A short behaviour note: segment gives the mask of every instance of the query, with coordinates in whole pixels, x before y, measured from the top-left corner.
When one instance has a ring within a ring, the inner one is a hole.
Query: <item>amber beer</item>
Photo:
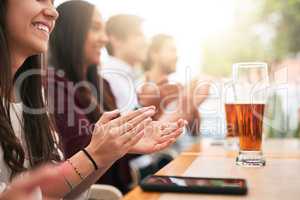
[[[260,151],[261,149],[262,140],[263,120],[265,104],[246,104],[248,103],[242,104],[235,103],[233,104],[225,104],[226,120],[227,122],[228,136],[239,136],[240,146],[240,151]]]
[[[227,132],[226,137],[230,138],[233,137],[237,137],[238,135],[238,129],[237,124],[238,126],[237,119],[237,115],[232,113],[234,112],[236,108],[235,109],[235,104],[225,104],[226,121],[227,127]]]

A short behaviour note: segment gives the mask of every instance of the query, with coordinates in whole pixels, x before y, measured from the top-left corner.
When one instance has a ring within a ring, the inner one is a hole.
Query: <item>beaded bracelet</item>
[[[76,167],[77,166],[73,166],[75,165],[68,159],[66,161],[70,164],[76,173],[81,179],[82,180],[84,180],[84,178],[80,172]]]

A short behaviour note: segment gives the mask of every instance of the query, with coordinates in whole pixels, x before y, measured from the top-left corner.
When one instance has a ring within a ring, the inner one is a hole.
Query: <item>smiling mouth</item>
[[[50,34],[50,28],[47,26],[41,23],[33,23],[33,25],[35,28],[48,34]]]

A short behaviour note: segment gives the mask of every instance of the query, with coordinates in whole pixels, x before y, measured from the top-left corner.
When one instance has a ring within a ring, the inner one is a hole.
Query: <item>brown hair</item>
[[[21,85],[15,86],[18,77],[32,69],[42,70],[41,55],[35,55],[28,58],[25,61],[13,77],[11,67],[8,42],[7,43],[6,20],[6,12],[7,0],[3,0],[0,5],[0,67],[1,71],[0,76],[0,94],[1,98],[0,105],[0,142],[4,153],[3,157],[5,162],[12,172],[11,177],[25,170],[24,164],[25,158],[25,150],[22,146],[19,138],[15,135],[10,117],[10,105],[11,93],[14,87],[16,87],[20,95],[23,106],[33,109],[43,109],[46,105],[42,93],[42,78],[41,74],[35,74],[25,78]],[[52,120],[47,113],[37,114],[26,113],[23,109],[23,123],[22,125],[29,158],[30,166],[35,166],[51,160],[59,160],[55,139],[53,135],[54,131]]]
[[[79,97],[82,108],[86,108],[92,105],[95,109],[91,112],[86,114],[90,122],[95,123],[99,119],[103,112],[113,110],[117,107],[114,98],[107,88],[106,81],[99,76],[96,65],[89,66],[86,73],[84,73],[84,51],[83,51],[88,32],[90,28],[92,20],[92,16],[95,6],[89,2],[78,0],[74,0],[63,3],[57,9],[60,16],[57,21],[56,25],[50,38],[50,63],[55,69],[64,71],[68,80],[76,84],[81,81],[86,80],[95,88],[97,93],[93,95],[91,88],[86,87],[82,87],[76,91],[76,95]]]
[[[113,16],[107,21],[106,26],[106,31],[108,36],[113,36],[119,39],[123,40],[127,39],[130,35],[134,33],[139,29],[142,24],[143,20],[139,16],[133,15],[124,14],[121,14]],[[109,41],[106,46],[107,51],[109,55],[113,55],[114,53],[112,45]]]

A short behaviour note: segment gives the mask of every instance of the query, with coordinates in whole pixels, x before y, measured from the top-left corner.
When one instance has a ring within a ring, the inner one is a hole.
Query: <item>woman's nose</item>
[[[59,14],[56,9],[52,4],[51,6],[50,6],[44,10],[44,12],[46,16],[52,18],[50,19],[56,20],[59,16]]]

